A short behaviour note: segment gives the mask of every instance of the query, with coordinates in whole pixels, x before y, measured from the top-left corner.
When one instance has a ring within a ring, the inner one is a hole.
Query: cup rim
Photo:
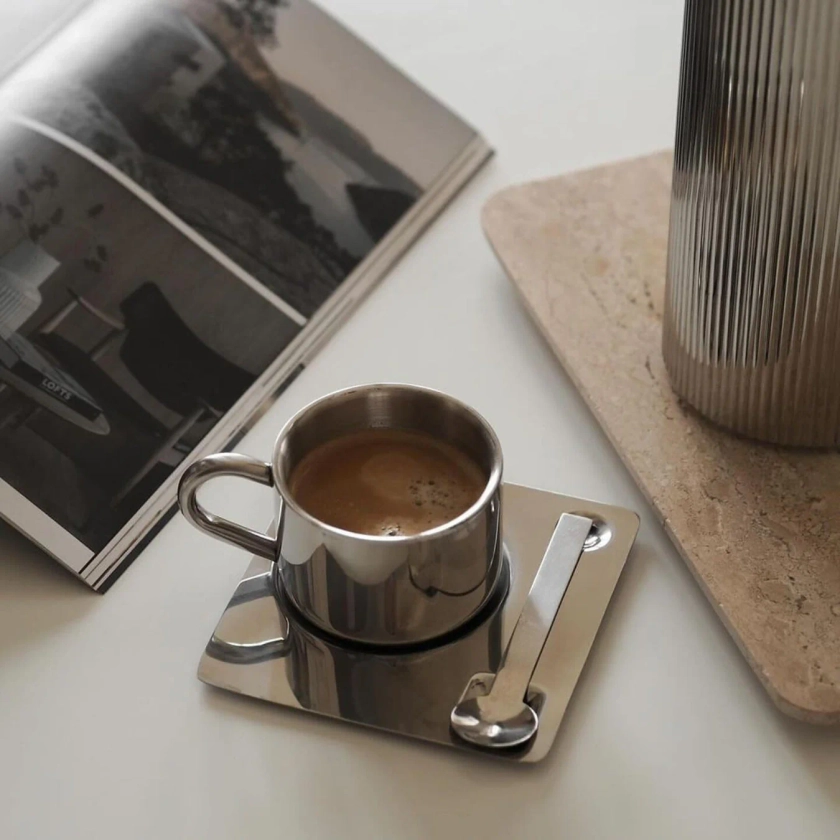
[[[311,401],[292,416],[281,429],[275,441],[272,452],[271,469],[275,489],[282,499],[282,504],[291,508],[297,515],[326,532],[336,537],[349,538],[375,546],[398,546],[434,540],[456,531],[480,513],[499,489],[503,470],[503,459],[500,441],[489,422],[476,410],[462,401],[440,390],[411,384],[383,382],[372,384],[352,386],[334,391]],[[280,450],[282,443],[296,425],[305,419],[306,415],[322,403],[360,391],[373,391],[380,389],[410,391],[449,401],[474,418],[484,430],[491,447],[493,465],[482,493],[472,505],[456,517],[435,528],[412,535],[394,536],[365,534],[340,528],[322,521],[301,507],[293,497],[279,466]]]

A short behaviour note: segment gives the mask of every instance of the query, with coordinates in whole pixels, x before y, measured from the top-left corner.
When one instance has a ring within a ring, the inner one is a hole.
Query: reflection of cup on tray
[[[406,648],[360,646],[328,638],[298,616],[297,612],[290,607],[275,580],[277,569],[274,565],[271,570],[245,578],[234,593],[224,619],[207,645],[206,652],[215,661],[241,666],[255,666],[283,659],[288,686],[302,709],[403,731],[407,721],[426,721],[433,729],[448,718],[453,704],[475,672],[495,672],[501,660],[502,646],[503,608],[508,594],[509,576],[505,566],[496,592],[477,618],[435,644]]]
[[[337,392],[310,404],[288,422],[278,437],[270,464],[237,454],[212,455],[191,466],[180,481],[179,500],[183,514],[205,532],[275,561],[277,581],[291,604],[319,629],[347,641],[387,645],[414,644],[438,638],[459,627],[482,610],[495,591],[502,569],[500,489],[502,470],[501,448],[493,431],[479,415],[459,401],[435,391],[407,385],[371,385]],[[261,534],[204,511],[195,496],[202,483],[220,475],[241,476],[275,488],[276,538]]]

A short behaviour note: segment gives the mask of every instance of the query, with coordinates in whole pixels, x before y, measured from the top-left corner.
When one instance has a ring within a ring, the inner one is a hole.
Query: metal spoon
[[[539,724],[537,713],[525,701],[530,682],[545,643],[577,565],[593,522],[585,517],[564,513],[559,519],[508,644],[490,690],[486,695],[462,698],[452,711],[450,719],[453,730],[464,740],[480,746],[496,748],[517,746],[525,743],[535,735]]]

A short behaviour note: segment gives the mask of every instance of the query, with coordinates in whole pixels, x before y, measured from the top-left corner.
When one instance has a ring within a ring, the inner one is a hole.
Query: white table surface
[[[0,531],[0,838],[16,838],[519,838],[834,838],[840,837],[840,733],[796,723],[776,711],[721,626],[617,457],[521,308],[482,236],[477,218],[483,202],[502,186],[664,148],[672,143],[682,15],[680,0],[602,0],[598,3],[495,0],[330,0],[324,4],[477,126],[494,143],[499,155],[408,255],[240,446],[241,451],[267,456],[274,433],[292,412],[329,389],[376,380],[405,380],[444,389],[475,405],[496,426],[504,446],[507,479],[628,506],[642,513],[641,533],[553,749],[544,763],[533,767],[508,766],[321,721],[208,689],[194,678],[199,654],[248,561],[244,553],[209,540],[176,518],[105,597],[92,594],[7,528]],[[269,519],[269,496],[258,487],[221,485],[209,498],[258,527]],[[0,8],[0,48],[16,47],[38,27],[34,6],[55,10],[59,0],[6,4]]]

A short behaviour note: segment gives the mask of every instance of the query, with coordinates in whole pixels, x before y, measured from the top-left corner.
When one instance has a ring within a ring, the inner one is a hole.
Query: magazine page
[[[476,135],[467,126],[307,0],[163,0],[141,3],[106,0],[88,8],[2,84],[0,151],[0,514],[78,572],[109,544],[222,418],[292,349],[323,307]]]

